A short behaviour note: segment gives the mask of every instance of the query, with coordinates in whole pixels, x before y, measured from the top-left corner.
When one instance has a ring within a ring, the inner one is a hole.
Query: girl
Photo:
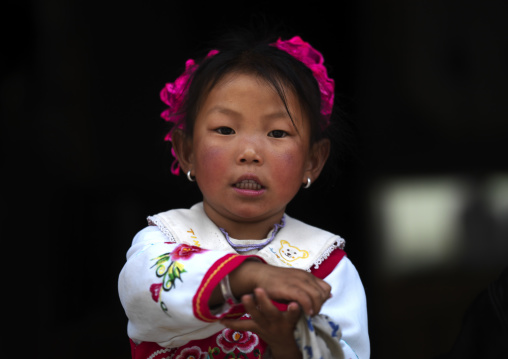
[[[174,125],[166,139],[172,141],[175,159],[171,170],[176,174],[182,169],[190,181],[196,181],[204,200],[189,209],[172,210],[148,217],[149,225],[135,236],[119,279],[120,298],[129,319],[128,328],[133,358],[343,358],[368,358],[370,353],[367,322],[365,293],[357,271],[343,250],[344,240],[338,236],[303,223],[284,214],[286,207],[301,187],[308,188],[319,176],[330,153],[330,140],[325,136],[333,106],[334,82],[328,77],[321,54],[298,37],[287,40],[250,44],[244,40],[231,42],[217,50],[211,50],[199,65],[192,60],[187,60],[185,72],[175,82],[167,84],[161,92],[161,99],[170,106],[161,116]]]

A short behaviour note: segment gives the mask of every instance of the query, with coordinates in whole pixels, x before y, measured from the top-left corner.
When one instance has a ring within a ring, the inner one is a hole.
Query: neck
[[[280,224],[285,211],[263,218],[244,220],[241,218],[235,218],[233,215],[230,219],[220,215],[209,206],[204,203],[204,210],[207,215],[218,227],[223,229],[228,233],[230,237],[240,240],[245,239],[265,239],[270,231],[273,229],[275,224]]]
[[[247,225],[243,224],[233,225],[228,226],[231,228],[220,227],[223,231],[227,232],[229,236],[235,239],[240,240],[259,239],[263,239],[267,238],[269,232],[274,229],[274,225],[281,222],[280,221],[270,224],[272,225],[254,226]]]
[[[235,244],[230,241],[229,234],[224,229],[220,228],[225,237],[227,241],[235,251],[240,252],[247,252],[253,250],[259,250],[263,248],[268,244],[272,242],[276,235],[279,230],[285,226],[285,221],[283,216],[280,224],[275,224],[270,238],[264,239],[263,243],[249,244],[244,245],[242,244]]]

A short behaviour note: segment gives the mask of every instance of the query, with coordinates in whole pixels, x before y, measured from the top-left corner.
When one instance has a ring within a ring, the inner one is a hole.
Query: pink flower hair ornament
[[[270,45],[286,52],[306,65],[312,72],[318,83],[321,95],[321,113],[326,121],[322,126],[323,131],[329,124],[334,102],[334,92],[335,84],[334,80],[328,77],[327,71],[322,54],[315,49],[308,43],[302,40],[298,35],[288,40],[283,40],[279,39]],[[167,122],[171,122],[178,128],[183,129],[185,113],[183,111],[183,103],[187,93],[189,85],[189,79],[199,66],[193,59],[187,59],[185,66],[185,71],[174,82],[166,84],[160,93],[161,100],[170,107],[161,113],[161,117]],[[180,170],[174,149],[171,149],[172,154],[175,159],[172,164],[171,171],[173,174],[178,175]],[[214,49],[207,54],[206,58],[212,57],[220,52]],[[174,128],[165,136],[165,141],[172,141],[171,135]]]
[[[183,119],[185,116],[182,107],[189,85],[189,79],[196,70],[198,66],[193,59],[187,59],[185,66],[185,71],[172,83],[167,83],[161,91],[160,93],[160,97],[163,102],[169,106],[169,107],[161,113],[161,117],[167,122],[171,122],[177,126],[177,128],[183,129],[184,125]],[[176,158],[176,154],[172,148],[171,153],[175,159],[172,164],[171,171],[173,174],[178,175],[180,171],[179,164]],[[207,54],[206,58],[216,55],[219,51],[217,50],[212,50]],[[171,141],[172,129],[164,138],[165,141]]]
[[[276,42],[271,45],[290,54],[298,60],[304,63],[312,72],[318,83],[321,94],[321,113],[327,121],[326,122],[322,129],[326,128],[329,124],[329,120],[332,112],[334,100],[334,92],[335,84],[334,80],[328,77],[327,70],[324,64],[324,59],[321,53],[316,50],[308,43],[302,40],[298,35],[288,40],[282,40],[279,38]]]

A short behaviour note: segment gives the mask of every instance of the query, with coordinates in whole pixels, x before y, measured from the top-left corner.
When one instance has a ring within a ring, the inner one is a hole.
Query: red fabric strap
[[[212,265],[205,275],[196,293],[193,298],[193,309],[195,317],[206,322],[213,322],[222,317],[239,317],[244,314],[244,310],[243,305],[237,305],[233,307],[233,309],[219,317],[212,315],[208,303],[213,290],[225,276],[235,269],[246,260],[253,258],[256,258],[264,262],[260,257],[232,254],[228,254]]]
[[[317,269],[313,267],[311,269],[311,273],[318,278],[323,279],[330,274],[343,258],[346,254],[346,252],[340,248],[336,248],[330,255],[327,259],[322,262]]]

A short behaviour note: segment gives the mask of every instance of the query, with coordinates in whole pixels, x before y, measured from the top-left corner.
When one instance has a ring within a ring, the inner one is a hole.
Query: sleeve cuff
[[[214,322],[224,317],[241,317],[245,312],[243,305],[239,304],[233,306],[227,305],[217,309],[212,313],[208,305],[209,300],[213,290],[220,282],[223,278],[235,269],[246,260],[251,259],[255,259],[264,262],[260,257],[234,254],[227,254],[212,265],[206,273],[193,299],[193,309],[195,317],[206,322]]]

